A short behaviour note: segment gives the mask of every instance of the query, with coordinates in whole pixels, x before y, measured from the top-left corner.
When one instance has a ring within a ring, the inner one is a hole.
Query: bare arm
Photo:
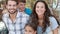
[[[53,29],[53,34],[58,34],[58,29],[57,27],[54,31]]]

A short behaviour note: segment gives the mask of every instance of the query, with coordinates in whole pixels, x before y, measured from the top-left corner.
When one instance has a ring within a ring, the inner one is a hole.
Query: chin
[[[9,11],[10,14],[16,13],[13,11]]]
[[[14,14],[16,12],[9,12],[10,14]]]

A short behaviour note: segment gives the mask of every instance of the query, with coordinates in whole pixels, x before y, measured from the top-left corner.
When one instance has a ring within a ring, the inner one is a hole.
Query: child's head
[[[25,34],[36,34],[37,29],[37,25],[33,23],[27,23],[25,26]]]
[[[19,11],[24,11],[25,10],[26,0],[18,0],[18,8],[21,10]]]

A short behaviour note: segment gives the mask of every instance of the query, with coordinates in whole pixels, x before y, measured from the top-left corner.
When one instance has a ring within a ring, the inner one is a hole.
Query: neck
[[[38,15],[39,20],[40,20],[44,19],[44,15]]]
[[[43,25],[44,15],[40,15],[38,16],[39,20],[38,19],[39,22],[39,26],[43,27]]]
[[[16,16],[17,12],[13,14],[10,14],[10,18],[11,17],[14,16],[12,17]]]
[[[16,18],[17,12],[13,14],[10,14],[10,18],[13,22]]]

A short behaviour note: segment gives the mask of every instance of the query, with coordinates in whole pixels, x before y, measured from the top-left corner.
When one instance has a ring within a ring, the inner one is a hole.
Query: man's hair
[[[18,5],[18,1],[16,0],[7,0],[6,3],[7,5],[8,3],[8,1],[15,1]]]
[[[18,0],[18,4],[19,2],[26,3],[26,0]]]

